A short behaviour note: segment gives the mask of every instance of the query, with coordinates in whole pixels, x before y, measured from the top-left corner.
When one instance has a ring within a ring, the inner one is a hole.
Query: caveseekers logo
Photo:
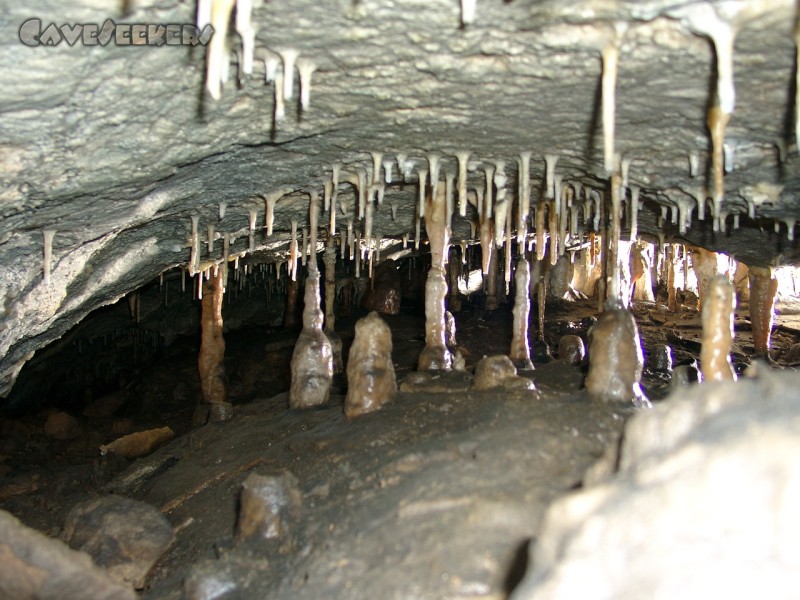
[[[19,30],[19,40],[27,46],[58,46],[62,41],[71,46],[78,43],[87,46],[105,46],[112,42],[118,46],[187,46],[208,45],[213,35],[214,31],[211,25],[207,25],[201,30],[193,24],[118,24],[108,18],[102,25],[94,24],[66,24],[58,26],[52,23],[43,27],[42,19],[30,18],[23,23]]]

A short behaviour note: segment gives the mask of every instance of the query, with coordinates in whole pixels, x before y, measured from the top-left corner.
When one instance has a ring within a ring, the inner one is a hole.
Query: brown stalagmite
[[[426,346],[420,355],[418,366],[419,370],[451,370],[453,365],[453,356],[446,348],[445,300],[448,289],[445,270],[445,260],[449,246],[450,231],[447,226],[447,204],[444,194],[444,186],[438,186],[435,196],[431,195],[426,199],[425,218],[425,226],[430,245],[432,266],[429,272],[425,288]]]
[[[771,268],[749,267],[749,278],[750,288],[749,305],[755,352],[756,356],[769,356],[771,333],[774,317],[773,309],[778,287],[778,281]]]
[[[638,329],[632,314],[617,301],[609,300],[604,311],[589,333],[589,370],[586,380],[586,388],[594,399],[604,401],[633,402],[638,407],[649,407],[650,403],[644,395],[639,385],[643,367],[643,355]]]
[[[702,309],[711,282],[719,273],[718,258],[717,253],[698,247],[685,247],[685,251],[691,251],[691,262],[697,278],[698,286],[699,305],[698,308]]]
[[[733,337],[733,314],[735,306],[735,295],[733,287],[725,277],[718,275],[710,280],[702,309],[702,317],[703,331],[700,357],[702,374],[705,381],[716,381],[735,380],[736,376],[731,363],[730,354]]]
[[[295,279],[293,279],[287,275],[286,288],[286,306],[284,314],[283,326],[288,329],[296,327],[297,323],[297,307],[299,291],[299,282]]]
[[[528,334],[530,307],[530,265],[523,255],[517,262],[515,277],[515,302],[513,310],[513,323],[511,347],[509,357],[517,369],[532,369],[533,365],[530,359],[530,350],[528,338]]]
[[[654,302],[653,286],[652,281],[652,272],[653,254],[651,245],[639,242],[632,243],[631,262],[631,283],[633,288],[632,299],[638,301]]]
[[[225,344],[223,333],[222,307],[224,292],[223,269],[216,267],[212,267],[209,279],[202,284],[204,288],[203,293],[201,315],[201,343],[198,361],[202,398],[203,402],[210,404],[227,402],[227,383],[224,364]]]
[[[386,323],[374,312],[356,322],[355,336],[349,353],[347,371],[348,389],[345,401],[345,415],[350,418],[377,410],[390,400],[397,389],[394,368],[392,360],[392,342],[391,331]]]

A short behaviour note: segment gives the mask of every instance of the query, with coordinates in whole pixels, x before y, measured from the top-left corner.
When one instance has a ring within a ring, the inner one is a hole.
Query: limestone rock
[[[517,375],[517,371],[509,357],[505,355],[496,355],[482,358],[476,366],[473,387],[474,391],[484,391],[499,388],[522,390],[534,390],[535,386],[531,380]]]
[[[381,263],[375,268],[370,289],[365,294],[362,303],[364,310],[373,311],[384,314],[395,315],[399,313],[401,300],[401,278],[397,268],[396,261],[390,259]]]
[[[580,365],[585,357],[585,347],[582,338],[576,335],[565,335],[560,338],[557,353],[559,360],[564,360],[575,366]]]
[[[297,517],[302,501],[302,496],[298,486],[298,481],[292,473],[286,471],[280,474],[267,475],[252,473],[243,481],[240,499],[240,505],[236,536],[238,542],[254,538],[265,540],[279,540],[286,543],[291,523]]]
[[[800,378],[797,374],[762,372],[756,380],[705,384],[671,397],[655,409],[634,415],[624,433],[619,474],[610,482],[564,497],[548,509],[541,533],[533,548],[528,574],[511,599],[516,600],[587,597],[629,599],[640,598],[791,597],[800,584],[800,518],[796,508],[800,502],[800,438],[796,435],[800,424]]]
[[[77,504],[67,516],[62,537],[71,548],[88,553],[100,567],[104,567],[115,580],[133,585],[137,589],[143,588],[149,571],[174,540],[173,529],[164,516],[155,508],[145,503],[117,496],[107,496]]]
[[[104,571],[93,564],[91,559],[86,553],[74,551],[58,540],[53,539],[25,526],[7,512],[0,510],[0,597],[17,600],[83,600],[89,598],[100,600],[134,600],[137,596],[131,589],[115,581]]]
[[[115,440],[109,444],[100,446],[100,452],[102,456],[111,453],[129,459],[145,456],[174,437],[174,433],[171,428],[166,427],[129,434]]]
[[[64,441],[76,438],[81,434],[81,428],[79,422],[73,417],[67,413],[62,411],[51,413],[44,424],[44,430],[47,435],[57,440]]]

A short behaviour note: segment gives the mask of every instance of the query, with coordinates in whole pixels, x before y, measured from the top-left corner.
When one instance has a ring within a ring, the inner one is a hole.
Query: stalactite
[[[567,242],[568,212],[568,205],[570,202],[570,194],[572,193],[572,189],[564,183],[559,194],[560,200],[559,221],[558,234],[559,240],[558,245],[559,257],[564,255],[566,250]]]
[[[403,180],[403,181],[407,181],[410,176],[410,168],[407,162],[407,155],[403,153],[397,153],[395,158],[400,176]]]
[[[42,230],[43,240],[43,283],[45,286],[49,286],[51,282],[52,252],[52,244],[56,231],[51,229]]]
[[[515,299],[513,312],[512,341],[509,356],[517,369],[532,369],[533,365],[530,359],[530,349],[528,339],[528,326],[530,310],[530,265],[524,257],[520,257],[516,264],[515,285]]]
[[[602,118],[604,142],[604,168],[607,175],[611,174],[614,169],[615,151],[615,95],[617,78],[619,54],[621,39],[624,32],[624,24],[617,23],[615,27],[614,39],[603,49],[602,54],[603,69],[602,74]]]
[[[349,259],[352,261],[355,257],[355,249],[354,234],[353,223],[351,219],[347,219],[347,244]]]
[[[530,161],[532,154],[531,152],[521,152],[519,159],[519,163],[520,167],[518,175],[519,180],[518,203],[517,240],[518,245],[523,244],[527,234],[527,222],[530,210]]]
[[[640,188],[637,186],[631,186],[631,199],[629,208],[630,214],[630,241],[634,242],[638,240],[638,220],[639,202]]]
[[[192,277],[199,272],[200,258],[199,220],[199,215],[191,215],[192,229],[192,236],[191,238],[192,242],[189,266],[189,273]]]
[[[303,58],[299,58],[297,61],[297,69],[299,74],[300,88],[301,109],[306,112],[310,107],[310,97],[312,76],[317,67],[316,63],[309,59]]]
[[[733,340],[733,314],[735,306],[735,295],[733,287],[725,277],[718,275],[710,280],[707,291],[706,299],[703,303],[702,310],[703,335],[700,356],[702,374],[705,381],[716,381],[735,380],[736,378],[730,358],[731,347]]]
[[[391,159],[384,159],[382,163],[383,170],[384,176],[384,183],[388,185],[392,183],[393,179],[393,166],[392,168],[393,162]]]
[[[667,276],[666,281],[668,297],[667,307],[670,311],[675,312],[679,311],[679,306],[677,300],[675,277],[676,273],[676,268],[675,245],[670,244],[666,247],[665,258],[667,270]]]
[[[236,11],[235,28],[241,39],[242,43],[242,72],[249,75],[253,72],[253,62],[254,56],[256,31],[252,24],[252,0],[236,0]]]
[[[498,283],[499,265],[498,252],[495,246],[491,245],[488,250],[489,254],[489,265],[488,272],[484,278],[484,283],[485,301],[484,308],[488,311],[493,311],[497,309],[499,305],[498,294]]]
[[[297,50],[290,48],[283,48],[278,51],[283,63],[282,96],[284,100],[290,100],[293,96],[295,63],[299,55]]]
[[[461,0],[461,22],[463,27],[470,24],[474,22],[475,17],[477,0]]]
[[[510,291],[511,271],[512,245],[511,225],[512,223],[512,211],[510,209],[506,211],[506,231],[504,247],[504,272],[505,294],[508,295]]]
[[[418,212],[418,218],[423,218],[425,215],[425,205],[427,186],[427,182],[428,170],[423,168],[418,168],[418,202],[417,206]]]
[[[495,169],[494,165],[489,164],[484,167],[485,178],[484,199],[484,209],[488,218],[491,219],[493,216],[493,185]]]
[[[218,101],[221,96],[221,84],[223,80],[223,69],[227,67],[223,63],[228,60],[227,45],[227,33],[230,17],[235,0],[212,0],[210,10],[210,23],[217,34],[212,37],[207,49],[206,66],[206,88],[213,99]],[[204,7],[202,13],[198,10],[198,19],[205,19],[208,15],[208,10]]]
[[[699,221],[703,221],[705,218],[705,214],[706,190],[702,187],[698,187],[694,189],[693,193],[696,202],[698,215],[697,216]]]
[[[485,277],[490,271],[493,252],[493,231],[492,220],[488,213],[488,209],[485,200],[484,194],[481,188],[476,189],[478,215],[479,221],[479,232],[480,244],[482,255],[482,271]]]
[[[470,153],[469,151],[460,151],[455,154],[458,162],[458,178],[457,182],[458,194],[458,205],[459,215],[462,217],[466,217],[467,196],[467,170]]]
[[[223,334],[222,308],[225,284],[222,269],[212,269],[209,280],[200,286],[205,288],[205,292],[202,296],[201,313],[201,343],[198,360],[198,366],[203,403],[211,404],[227,402],[227,382],[224,363],[225,345]]]
[[[297,221],[292,219],[291,226],[291,235],[289,247],[289,265],[288,267],[289,275],[292,281],[296,281],[298,253],[297,230]]]
[[[252,207],[248,209],[248,215],[249,219],[248,226],[248,249],[251,254],[255,249],[255,226],[257,218],[257,208]]]
[[[274,106],[273,119],[276,124],[283,122],[285,119],[285,99],[283,94],[284,84],[286,79],[284,73],[278,70],[275,75],[274,102]]]
[[[301,246],[300,255],[301,265],[305,267],[307,263],[307,258],[309,249],[308,242],[308,229],[304,226],[301,231]]]
[[[544,198],[540,198],[535,214],[536,244],[537,260],[543,260],[546,252],[546,237],[545,226],[547,205]]]
[[[433,197],[436,197],[438,191],[440,168],[442,156],[437,153],[428,153],[427,158],[429,169],[428,174],[431,186],[431,193]]]
[[[455,181],[455,175],[450,172],[445,172],[445,188],[446,210],[446,226],[448,230],[451,230],[452,219],[454,210],[454,198],[453,193]]]
[[[549,204],[549,210],[548,214],[549,218],[548,226],[549,242],[549,256],[551,265],[555,265],[558,259],[558,244],[559,238],[558,234],[559,224],[559,212],[556,207],[560,204],[560,198],[554,198]]]
[[[506,186],[507,182],[507,177],[505,171],[505,162],[501,160],[496,162],[493,180],[496,190],[496,194],[493,212],[494,213],[495,243],[499,249],[502,245],[506,235],[506,219],[509,209]]]
[[[371,183],[375,184],[381,182],[381,169],[382,165],[383,153],[381,152],[374,151],[370,153],[373,163],[372,175],[372,179]]]
[[[267,51],[264,57],[265,73],[265,83],[268,84],[276,81],[277,71],[278,73],[279,57],[276,55]]]
[[[778,281],[771,268],[767,268],[751,266],[749,270],[749,285],[750,293],[749,302],[750,316],[754,345],[755,355],[769,358],[769,353],[771,342],[771,331],[774,319],[774,304],[778,289]]]
[[[207,239],[208,253],[208,257],[211,258],[214,252],[215,230],[215,226],[213,223],[207,225]]]
[[[266,232],[267,236],[272,236],[273,232],[275,203],[293,190],[286,188],[282,188],[272,192],[264,196],[265,206],[265,218]]]

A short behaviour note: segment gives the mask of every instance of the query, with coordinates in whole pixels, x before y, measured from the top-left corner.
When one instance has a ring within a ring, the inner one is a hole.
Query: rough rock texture
[[[568,363],[576,366],[581,364],[585,356],[585,346],[582,338],[576,335],[565,335],[560,338],[557,353],[558,359],[567,361]]]
[[[0,512],[0,597],[12,599],[65,600],[77,600],[87,598],[95,598],[99,600],[132,600],[137,596],[130,588],[111,579],[107,573],[93,564],[91,558],[85,553],[72,550],[60,541],[48,537],[23,525],[15,518],[5,511]]]
[[[262,540],[277,540],[286,542],[291,522],[297,518],[302,502],[302,496],[298,488],[298,481],[289,471],[274,475],[252,473],[243,481],[240,499],[236,535],[238,542],[253,538]]]
[[[628,310],[615,306],[609,306],[598,318],[597,322],[589,332],[589,370],[586,380],[586,386],[591,396],[602,401],[628,401],[640,405],[649,404],[639,385],[643,367],[643,355],[637,326],[632,314]]]
[[[800,522],[796,508],[800,498],[800,439],[795,435],[800,424],[799,377],[790,373],[775,374],[766,371],[756,380],[709,384],[676,394],[655,409],[636,415],[626,427],[617,477],[555,502],[545,517],[542,533],[533,548],[527,577],[512,596],[513,600],[590,597],[617,598],[791,597],[800,583],[800,553],[798,549]]]
[[[397,389],[394,366],[392,359],[392,335],[388,325],[374,312],[356,322],[355,337],[351,346],[348,358],[347,375],[348,386],[344,410],[348,418],[375,411],[389,401]]]
[[[140,589],[144,587],[148,573],[174,540],[173,528],[163,515],[155,508],[143,502],[117,496],[107,496],[76,505],[67,516],[62,537],[71,548],[88,553],[98,566],[104,567],[112,578]]]
[[[472,389],[476,391],[485,391],[500,388],[523,390],[534,390],[535,386],[531,380],[517,375],[517,370],[510,358],[505,355],[497,355],[482,358],[476,366]]]
[[[199,229],[233,234],[231,254],[248,250],[251,236],[257,260],[273,261],[285,257],[290,220],[306,223],[306,188],[321,190],[335,160],[349,173],[373,170],[369,151],[405,154],[408,185],[404,185],[396,162],[373,228],[394,239],[414,229],[417,168],[431,150],[442,153],[441,173],[456,172],[455,151],[471,150],[473,164],[505,159],[511,197],[519,151],[532,151],[531,188],[538,192],[547,152],[560,155],[557,171],[565,179],[599,191],[605,189],[599,96],[602,51],[611,41],[615,22],[628,24],[619,49],[615,149],[631,162],[629,179],[641,188],[640,235],[679,236],[680,227],[671,220],[658,224],[660,207],[692,211],[711,185],[706,114],[714,68],[714,46],[698,25],[712,18],[702,12],[715,5],[721,19],[737,25],[734,63],[737,102],[726,133],[734,170],[725,174],[724,227],[730,231],[734,213],[741,228],[731,234],[714,231],[709,214],[700,222],[695,211],[684,237],[693,243],[732,253],[748,264],[797,261],[800,251],[786,227],[796,215],[800,182],[792,114],[795,51],[791,35],[796,7],[792,0],[752,3],[646,1],[478,2],[476,20],[462,29],[457,1],[320,3],[307,0],[256,3],[256,56],[255,71],[236,85],[238,63],[230,64],[231,78],[217,102],[204,93],[205,52],[198,46],[71,46],[27,47],[17,38],[20,25],[34,14],[46,24],[102,23],[107,18],[130,23],[192,23],[196,14],[194,2],[35,1],[8,7],[2,26],[0,205],[0,391],[6,394],[30,353],[57,338],[94,308],[111,303],[160,273],[188,262],[192,215],[199,217]],[[301,112],[289,101],[285,121],[273,122],[274,84],[265,85],[263,56],[289,46],[316,63],[309,110]],[[339,206],[360,230],[353,187],[342,177]],[[288,193],[274,204],[272,236],[265,236],[264,196],[278,189]],[[469,221],[457,215],[452,224],[453,242],[469,237]],[[468,172],[469,187],[477,186],[484,176],[481,168]],[[257,230],[249,236],[249,210],[257,209]],[[44,265],[46,231],[53,232],[48,264]],[[773,234],[772,219],[788,220]],[[207,256],[208,243],[200,241],[201,255]]]
[[[372,283],[372,288],[366,292],[363,302],[363,309],[370,311],[376,311],[383,314],[390,314],[394,315],[399,314],[401,298],[401,281],[396,262],[392,260],[387,260],[374,269]]]

